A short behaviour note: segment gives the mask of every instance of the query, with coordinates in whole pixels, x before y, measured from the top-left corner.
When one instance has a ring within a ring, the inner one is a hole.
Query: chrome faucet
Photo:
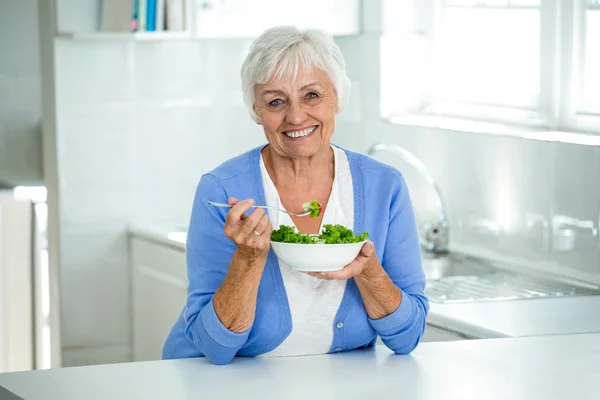
[[[424,251],[437,254],[448,252],[449,234],[449,226],[444,204],[440,190],[430,172],[422,162],[414,155],[407,150],[398,145],[389,143],[378,143],[369,148],[368,153],[371,157],[378,152],[385,152],[399,157],[414,167],[433,189],[436,195],[436,205],[438,217],[438,221],[428,221],[422,224],[419,228],[420,243]]]

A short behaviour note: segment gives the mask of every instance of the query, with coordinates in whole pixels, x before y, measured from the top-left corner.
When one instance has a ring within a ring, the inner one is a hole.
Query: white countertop
[[[238,359],[228,366],[213,366],[205,358],[195,359],[133,363],[0,374],[0,385],[26,400],[123,399],[219,399],[385,399],[498,399],[555,400],[574,399],[583,400],[600,398],[600,334],[423,343],[409,356],[396,356],[382,346],[367,350],[331,355],[301,357]]]
[[[519,337],[547,335],[593,333],[600,333],[600,296],[583,296],[579,297],[562,297],[491,302],[480,302],[453,304],[430,303],[428,322],[436,326],[462,333],[470,337],[480,338]]]
[[[129,227],[129,231],[130,235],[161,244],[177,248],[185,252],[185,245],[187,234],[183,229],[179,229],[175,226],[161,225],[153,225],[149,226],[139,225]]]
[[[531,336],[588,333],[600,333],[600,296],[573,297],[530,299],[494,302],[480,302],[445,304],[430,302],[431,306],[427,322],[439,327],[461,333],[469,337],[478,338],[522,337]],[[166,226],[153,226],[151,227],[135,227],[130,229],[131,234],[160,243],[185,251],[185,232]]]

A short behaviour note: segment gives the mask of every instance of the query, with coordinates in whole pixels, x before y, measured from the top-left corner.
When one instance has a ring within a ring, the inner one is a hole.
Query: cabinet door
[[[421,342],[447,341],[464,340],[469,339],[468,337],[460,333],[449,330],[442,328],[429,324],[427,324]]]
[[[187,281],[184,251],[136,238],[132,238],[131,243],[131,257],[133,293],[133,361],[160,360],[165,338],[178,317],[185,303],[187,295]]]
[[[301,29],[315,28],[325,30],[336,36],[360,34],[360,21],[359,17],[360,5],[359,0],[305,0],[299,1],[263,0],[196,0],[192,11],[196,34],[201,37],[227,37],[250,38],[259,36],[263,31],[271,27],[281,25],[294,25]]]

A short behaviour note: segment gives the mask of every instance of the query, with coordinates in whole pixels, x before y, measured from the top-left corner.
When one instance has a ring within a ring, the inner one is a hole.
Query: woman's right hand
[[[241,201],[235,198],[229,198],[227,203],[234,206],[229,211],[226,218],[224,229],[225,235],[233,241],[237,246],[238,251],[245,260],[251,263],[259,259],[266,257],[270,248],[270,239],[272,230],[272,226],[267,215],[263,209],[257,208],[248,216],[244,214],[254,205],[253,199],[246,199]]]

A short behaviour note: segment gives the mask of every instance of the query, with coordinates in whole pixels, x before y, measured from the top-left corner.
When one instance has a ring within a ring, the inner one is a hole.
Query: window
[[[583,90],[581,111],[593,114],[600,114],[600,0],[589,0],[585,12],[585,24],[583,61]]]
[[[499,5],[502,1],[484,2],[451,0],[446,2],[438,35],[440,40],[435,44],[440,48],[436,53],[435,88],[433,95],[435,102],[459,102],[532,108],[536,106],[539,97],[540,29],[540,18],[539,5],[516,4]],[[476,3],[470,5],[464,3]]]
[[[597,131],[600,126],[600,0],[430,0],[421,2],[422,7],[431,7],[427,12],[418,9],[418,23],[403,31],[395,29],[396,36],[384,39],[382,46],[382,107],[386,117],[415,114],[456,117],[477,120],[507,122],[550,129]]]

